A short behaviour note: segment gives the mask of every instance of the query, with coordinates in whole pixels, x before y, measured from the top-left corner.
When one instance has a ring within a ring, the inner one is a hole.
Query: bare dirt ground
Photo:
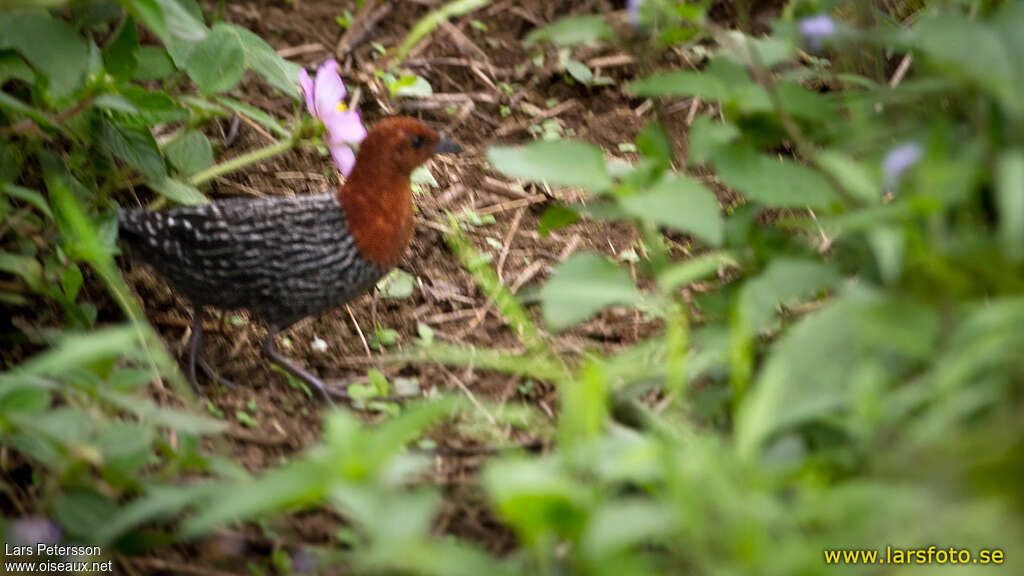
[[[429,168],[439,185],[415,197],[419,212],[415,240],[401,267],[417,280],[412,297],[396,300],[369,293],[345,307],[299,323],[280,340],[281,349],[326,379],[360,378],[373,367],[390,377],[418,378],[421,388],[466,395],[495,404],[526,401],[551,423],[558,404],[552,390],[501,374],[428,366],[384,365],[366,343],[378,326],[395,330],[399,339],[387,352],[401,351],[415,342],[418,323],[428,325],[440,341],[517,350],[518,343],[445,245],[441,232],[447,225],[447,213],[474,212],[482,221],[466,231],[479,250],[490,254],[505,284],[520,293],[546,278],[552,266],[579,250],[594,250],[616,257],[638,249],[636,234],[630,227],[582,222],[542,237],[536,232],[539,215],[562,193],[506,180],[486,166],[487,146],[528,141],[541,129],[599,144],[610,155],[633,160],[628,144],[656,113],[651,103],[629,97],[621,87],[639,72],[630,58],[611,48],[578,49],[573,56],[614,83],[591,87],[567,82],[553,47],[523,48],[522,39],[529,31],[567,13],[622,10],[621,2],[496,1],[486,8],[441,26],[408,56],[402,67],[430,81],[434,97],[393,101],[375,71],[383,67],[381,51],[399,45],[413,24],[441,1],[419,0],[397,2],[375,23],[358,19],[348,35],[334,20],[345,8],[355,13],[355,1],[239,0],[227,3],[226,19],[255,31],[288,58],[312,69],[326,58],[338,57],[343,77],[368,124],[389,115],[412,115],[458,140],[465,150],[461,156],[436,160]],[[208,383],[205,391],[210,411],[230,422],[229,447],[234,459],[252,472],[272,466],[314,444],[319,439],[323,400],[290,386],[282,374],[272,371],[258,353],[265,327],[241,314],[230,315],[225,323],[207,311],[205,353],[238,388],[230,391]],[[437,532],[468,538],[498,553],[514,548],[514,537],[489,513],[473,484],[490,445],[517,443],[541,449],[548,444],[542,432],[516,430],[504,425],[464,426],[453,424],[433,433],[438,449],[433,480],[445,488],[446,505],[436,525]],[[130,574],[245,574],[237,555],[259,564],[277,547],[331,546],[342,520],[328,510],[298,514],[265,526],[145,558],[123,558],[120,567]],[[306,194],[337,185],[330,159],[304,149],[215,181],[210,197]],[[566,349],[613,351],[645,337],[659,327],[633,311],[613,310],[577,329],[558,336],[555,345]],[[146,268],[132,267],[127,275],[168,345],[181,355],[190,320],[187,305]],[[295,104],[248,77],[235,97],[287,119],[296,113]],[[681,102],[666,105],[667,129],[681,147],[689,120],[708,108]],[[257,127],[242,123],[240,136],[224,157],[265,146],[268,140]],[[684,54],[669,50],[657,64],[666,67],[693,67]],[[685,236],[671,241],[673,257],[687,257]],[[246,426],[235,417],[237,411],[249,414],[256,425]],[[326,351],[315,351],[311,344],[317,337],[327,343]],[[224,134],[213,129],[210,140],[223,142]],[[335,51],[343,35],[347,46],[339,55]],[[730,19],[729,9],[719,9],[719,17]]]

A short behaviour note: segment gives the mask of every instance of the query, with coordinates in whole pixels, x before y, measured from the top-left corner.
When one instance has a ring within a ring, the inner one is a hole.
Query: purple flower
[[[338,168],[345,177],[349,176],[355,163],[355,153],[352,148],[352,144],[357,144],[365,138],[367,133],[358,112],[347,109],[344,101],[347,91],[338,72],[338,63],[334,60],[329,60],[320,66],[314,81],[304,69],[300,71],[300,83],[305,96],[307,107],[313,117],[323,121],[327,131],[327,145]]]
[[[883,160],[883,175],[885,188],[889,190],[893,189],[898,183],[903,173],[916,164],[922,157],[923,151],[920,145],[915,142],[908,142],[890,150]]]
[[[830,17],[823,14],[812,16],[801,20],[799,26],[801,34],[803,35],[812,49],[816,51],[822,48],[825,40],[835,35],[837,27],[834,20]]]
[[[628,12],[631,25],[635,28],[640,27],[640,10],[644,0],[627,0],[626,7]]]

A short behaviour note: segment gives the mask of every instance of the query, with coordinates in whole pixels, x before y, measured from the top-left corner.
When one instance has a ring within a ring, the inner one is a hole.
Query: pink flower
[[[347,109],[344,101],[347,91],[338,72],[338,64],[334,59],[321,64],[314,81],[304,69],[300,71],[300,84],[305,96],[307,107],[313,117],[322,121],[326,127],[327,135],[326,143],[339,170],[347,179],[355,163],[355,154],[351,145],[360,143],[366,136],[367,132],[357,111]]]

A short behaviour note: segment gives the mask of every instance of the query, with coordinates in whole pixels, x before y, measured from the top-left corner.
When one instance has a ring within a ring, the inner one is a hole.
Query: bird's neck
[[[360,170],[358,165],[350,178],[337,192],[339,201],[345,213],[348,227],[362,256],[385,271],[397,265],[401,260],[412,238],[414,223],[413,205],[410,181],[408,175]]]

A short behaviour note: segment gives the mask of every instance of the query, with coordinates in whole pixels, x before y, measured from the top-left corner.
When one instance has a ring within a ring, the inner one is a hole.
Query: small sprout
[[[306,384],[276,364],[271,364],[271,370],[282,374],[285,376],[286,380],[291,388],[302,391],[308,398],[312,398],[313,396],[311,391]]]
[[[398,338],[398,333],[394,329],[386,328],[378,325],[374,334],[372,334],[368,340],[368,345],[373,349],[379,351],[396,343]]]
[[[503,92],[507,97],[511,97],[515,92],[515,87],[507,82],[501,82],[498,86]]]
[[[257,428],[259,425],[257,421],[244,411],[239,410],[235,412],[235,417],[238,422],[247,427],[252,428]]]
[[[520,385],[518,389],[521,396],[528,398],[532,398],[535,392],[535,382],[532,380],[528,380]]]
[[[229,317],[229,322],[232,326],[239,327],[243,326],[245,323],[245,319],[240,315],[234,314]]]
[[[255,399],[250,399],[246,405],[249,412],[254,413],[258,412],[258,407],[256,403]]]
[[[480,20],[473,19],[470,22],[471,27],[475,29],[480,31],[487,32],[488,30],[488,26]]]
[[[551,98],[547,100],[546,100],[545,104],[547,108],[551,109],[558,105],[559,105],[560,101],[556,98]]]
[[[637,153],[637,148],[635,144],[629,142],[619,143],[618,147],[619,151],[625,153]]]
[[[376,391],[378,396],[388,396],[390,392],[390,385],[386,377],[378,370],[369,370],[367,375],[370,384]]]
[[[498,240],[492,237],[487,237],[486,240],[487,244],[492,248],[496,250],[500,250],[503,249],[503,244]]]
[[[538,54],[532,58],[532,62],[536,68],[543,68],[545,64],[546,60],[544,54]]]
[[[511,116],[512,112],[511,108],[508,106],[504,106],[504,105],[500,107],[500,113],[503,118]]]
[[[423,323],[417,323],[417,332],[423,344],[429,345],[433,344],[435,336],[433,330],[427,325]]]
[[[457,215],[457,220],[475,227],[479,227],[487,225],[493,224],[497,221],[493,215],[480,215],[466,206],[462,212]]]
[[[207,399],[206,404],[207,409],[215,418],[223,419],[225,415],[224,415],[223,411],[218,408],[213,404],[211,400]]]
[[[387,50],[383,45],[378,42],[371,42],[371,45],[375,52],[381,55],[386,54]]]
[[[336,21],[339,26],[343,29],[349,29],[353,21],[353,15],[349,10],[345,9],[342,13],[336,17]]]

